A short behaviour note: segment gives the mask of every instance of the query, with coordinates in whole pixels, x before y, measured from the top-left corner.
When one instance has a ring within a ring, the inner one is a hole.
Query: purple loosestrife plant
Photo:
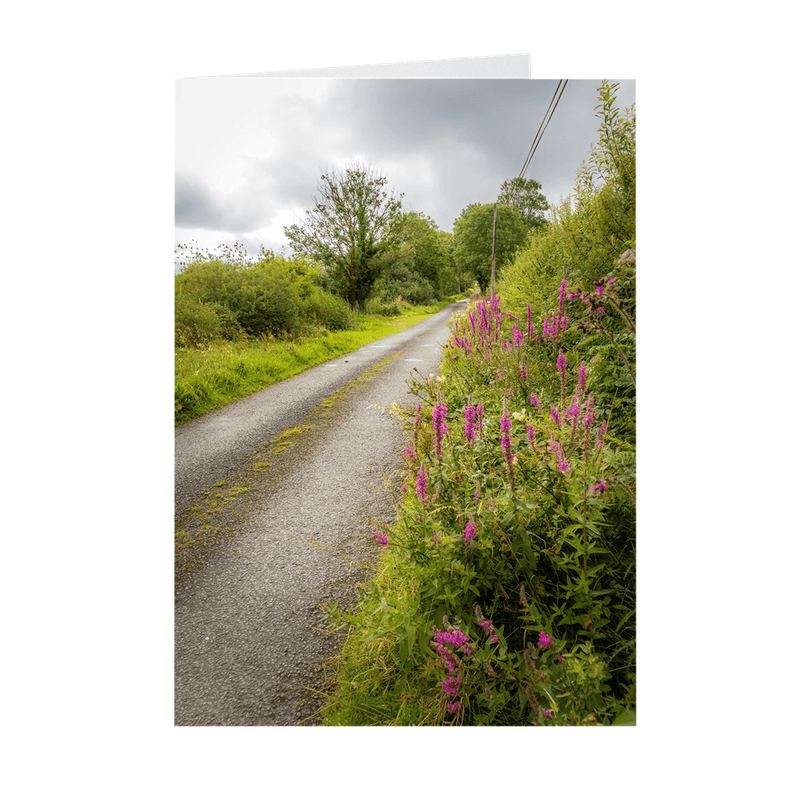
[[[405,462],[410,466],[414,464],[418,460],[418,456],[414,449],[406,445],[404,450],[402,456]]]
[[[566,296],[566,287],[567,283],[566,279],[562,279],[559,294],[557,310],[547,315],[546,313],[543,321],[542,334],[543,339],[557,341],[560,333],[566,330],[569,323],[569,319],[564,313],[564,303]]]
[[[607,431],[608,426],[608,422],[603,422],[600,426],[597,432],[596,439],[596,446],[598,450],[602,449]]]
[[[478,404],[475,409],[475,422],[478,434],[482,432],[484,427],[484,407],[482,404]]]
[[[427,493],[428,483],[428,479],[423,465],[421,465],[417,475],[417,494],[422,503],[425,504],[428,502]]]
[[[500,419],[500,438],[501,446],[508,473],[509,481],[513,487],[513,473],[514,459],[511,451],[512,445],[511,430],[512,424],[511,419],[507,413],[507,406],[504,402],[504,409],[503,414]]]
[[[559,352],[556,364],[559,376],[560,386],[561,401],[562,407],[565,403],[566,397],[566,385],[567,359],[563,352]]]
[[[551,431],[550,450],[556,457],[558,471],[564,473],[570,473],[571,469],[566,459],[561,443],[555,439],[555,435]]]
[[[495,632],[492,621],[491,619],[484,619],[480,606],[476,605],[474,609],[475,615],[479,625],[488,635],[491,643],[495,644],[498,643],[498,638]]]
[[[580,400],[586,391],[587,375],[587,368],[585,362],[581,362],[579,366],[578,373],[577,395],[577,399]]]
[[[548,648],[552,646],[554,642],[552,638],[544,631],[541,631],[538,638],[537,646],[540,648]]]
[[[595,420],[595,415],[593,405],[593,393],[590,393],[584,405],[584,410],[582,423],[584,428],[583,447],[585,458],[588,460],[592,444],[592,426]]]
[[[564,412],[564,420],[572,424],[573,428],[577,423],[581,415],[581,406],[577,402],[573,402]]]
[[[381,544],[384,547],[388,546],[388,535],[383,534],[378,528],[373,534],[377,542]]]
[[[470,518],[467,523],[465,528],[464,539],[466,545],[470,540],[474,540],[476,532],[476,526],[473,520]]]
[[[434,436],[435,450],[437,458],[441,460],[442,452],[442,445],[448,430],[446,421],[447,417],[447,406],[445,402],[440,400],[434,407],[432,417],[434,432]]]
[[[453,699],[447,705],[447,712],[454,715],[462,706],[456,699],[463,680],[461,667],[456,653],[460,650],[462,655],[469,655],[472,651],[471,639],[459,629],[450,625],[446,614],[443,618],[443,624],[447,630],[441,630],[433,626],[434,638],[430,643],[435,652],[439,655],[442,665],[447,676],[440,684],[444,692]]]
[[[422,405],[418,403],[415,407],[415,418],[413,426],[413,444],[415,450],[418,445],[419,430],[420,430],[422,423]]]
[[[559,471],[566,474],[571,473],[571,469],[569,464],[566,459],[561,443],[557,443],[557,448],[556,452],[557,460],[557,467]]]
[[[475,407],[471,405],[467,405],[464,410],[465,420],[464,431],[465,439],[470,445],[474,444],[476,433],[476,411]]]

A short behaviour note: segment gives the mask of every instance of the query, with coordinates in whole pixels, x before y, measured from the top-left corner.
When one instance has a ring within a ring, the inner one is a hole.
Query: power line
[[[561,81],[560,79],[542,122],[532,144],[524,165],[518,177],[522,178],[525,173],[547,127],[560,100],[569,79]]]

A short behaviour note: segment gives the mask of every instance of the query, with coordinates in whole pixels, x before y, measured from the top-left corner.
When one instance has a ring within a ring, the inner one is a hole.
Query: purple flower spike
[[[448,428],[446,423],[447,413],[447,406],[443,401],[435,405],[433,410],[432,417],[434,432],[434,437],[435,451],[438,458],[441,458],[442,452],[442,443],[447,433]]]
[[[537,646],[541,648],[548,648],[553,645],[554,641],[546,632],[542,631],[539,635],[538,639]]]
[[[469,541],[475,539],[476,527],[475,522],[470,519],[467,524],[465,530],[464,536],[465,544]]]
[[[423,504],[427,504],[427,493],[428,481],[424,466],[420,466],[417,477],[417,495]]]

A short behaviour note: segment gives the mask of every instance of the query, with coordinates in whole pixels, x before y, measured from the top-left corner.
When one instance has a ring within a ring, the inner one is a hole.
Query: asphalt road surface
[[[424,375],[438,372],[451,315],[464,306],[456,303],[416,326],[322,365],[175,429],[176,562],[175,581],[175,725],[186,726],[316,725],[331,675],[328,659],[337,651],[338,639],[325,625],[321,606],[332,601],[347,609],[357,600],[357,583],[366,581],[379,547],[371,534],[378,522],[387,522],[394,516],[389,483],[400,467],[404,436],[384,407],[396,402],[412,404],[406,381],[415,367]]]

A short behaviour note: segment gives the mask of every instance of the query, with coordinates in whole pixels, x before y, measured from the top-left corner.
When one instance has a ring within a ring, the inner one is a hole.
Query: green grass
[[[442,724],[446,715],[443,693],[429,691],[438,678],[428,669],[416,670],[404,668],[397,663],[398,642],[403,636],[403,620],[415,618],[419,612],[418,587],[408,571],[398,567],[396,554],[385,551],[381,555],[377,571],[361,598],[361,622],[365,616],[374,616],[383,623],[371,628],[340,612],[335,606],[328,607],[335,621],[349,629],[349,635],[330,665],[335,671],[334,685],[321,711],[323,726],[413,726]]]
[[[431,316],[450,303],[449,299],[432,306],[409,308],[403,315],[395,317],[361,316],[359,330],[326,332],[298,341],[255,340],[237,341],[217,340],[200,349],[175,348],[175,423],[180,424],[339,356],[352,352],[369,343],[404,330]]]

